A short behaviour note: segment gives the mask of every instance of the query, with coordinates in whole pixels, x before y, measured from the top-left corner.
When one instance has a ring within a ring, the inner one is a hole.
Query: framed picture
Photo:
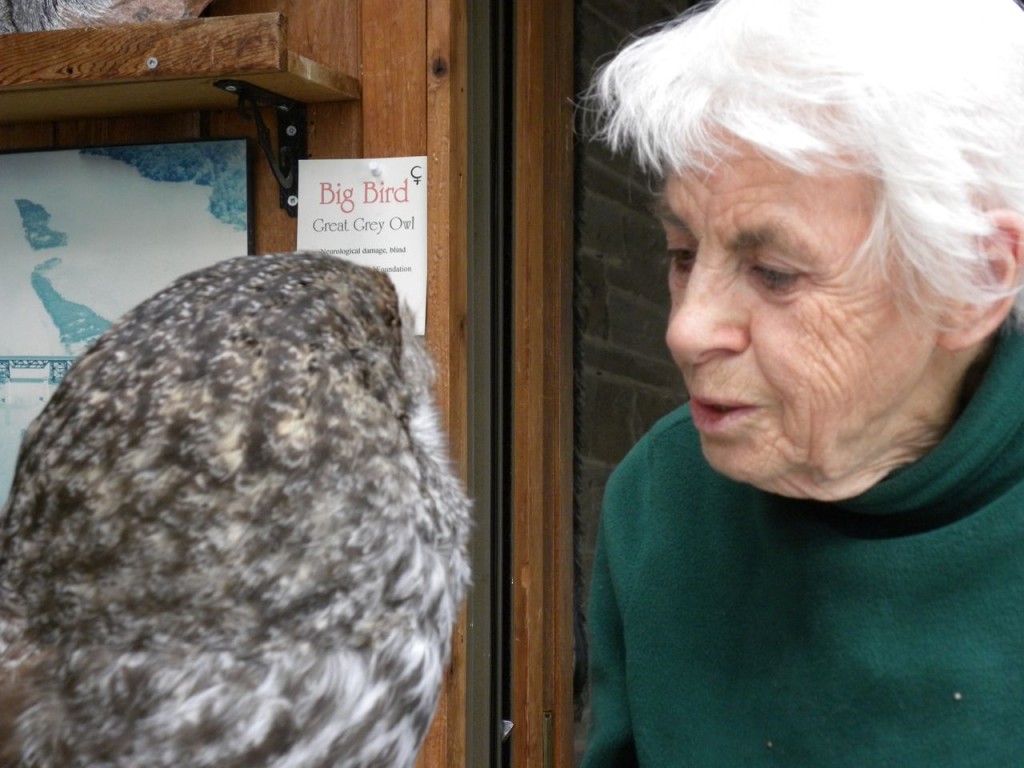
[[[248,141],[235,139],[0,153],[0,507],[7,497],[22,436],[76,358],[120,315],[181,275],[229,257],[252,252],[251,190]]]

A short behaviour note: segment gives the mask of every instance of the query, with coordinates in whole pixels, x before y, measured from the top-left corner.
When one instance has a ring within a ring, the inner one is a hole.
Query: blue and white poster
[[[0,506],[7,496],[22,435],[59,383],[69,366],[116,318],[181,275],[223,259],[251,252],[248,152],[246,140],[223,140],[0,154]]]

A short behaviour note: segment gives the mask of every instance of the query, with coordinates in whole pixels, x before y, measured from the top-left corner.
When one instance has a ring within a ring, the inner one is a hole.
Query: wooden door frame
[[[513,766],[571,766],[573,762],[573,708],[572,704],[573,616],[573,315],[572,304],[573,258],[573,4],[571,0],[517,0],[515,7],[515,92],[513,277],[512,490],[512,658]]]

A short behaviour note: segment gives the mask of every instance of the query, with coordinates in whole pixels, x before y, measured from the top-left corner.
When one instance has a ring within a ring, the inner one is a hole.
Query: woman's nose
[[[745,350],[750,342],[749,313],[736,277],[723,268],[703,266],[698,261],[691,269],[685,281],[672,290],[672,303],[666,334],[666,342],[678,366],[700,364],[717,356],[737,354]]]

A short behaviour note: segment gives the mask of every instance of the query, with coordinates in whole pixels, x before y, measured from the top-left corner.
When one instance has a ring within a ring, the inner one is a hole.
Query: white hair
[[[809,174],[832,170],[862,173],[876,180],[879,189],[874,227],[862,253],[874,267],[900,274],[911,298],[923,307],[927,297],[982,305],[1007,294],[994,281],[983,256],[982,239],[994,232],[987,212],[1002,207],[1024,214],[1024,12],[1016,0],[722,0],[702,5],[636,39],[600,70],[584,100],[596,116],[596,134],[617,150],[632,146],[642,167],[661,176],[715,165],[736,150],[737,141],[787,168]],[[1019,294],[1013,316],[1024,326],[1024,299]]]

